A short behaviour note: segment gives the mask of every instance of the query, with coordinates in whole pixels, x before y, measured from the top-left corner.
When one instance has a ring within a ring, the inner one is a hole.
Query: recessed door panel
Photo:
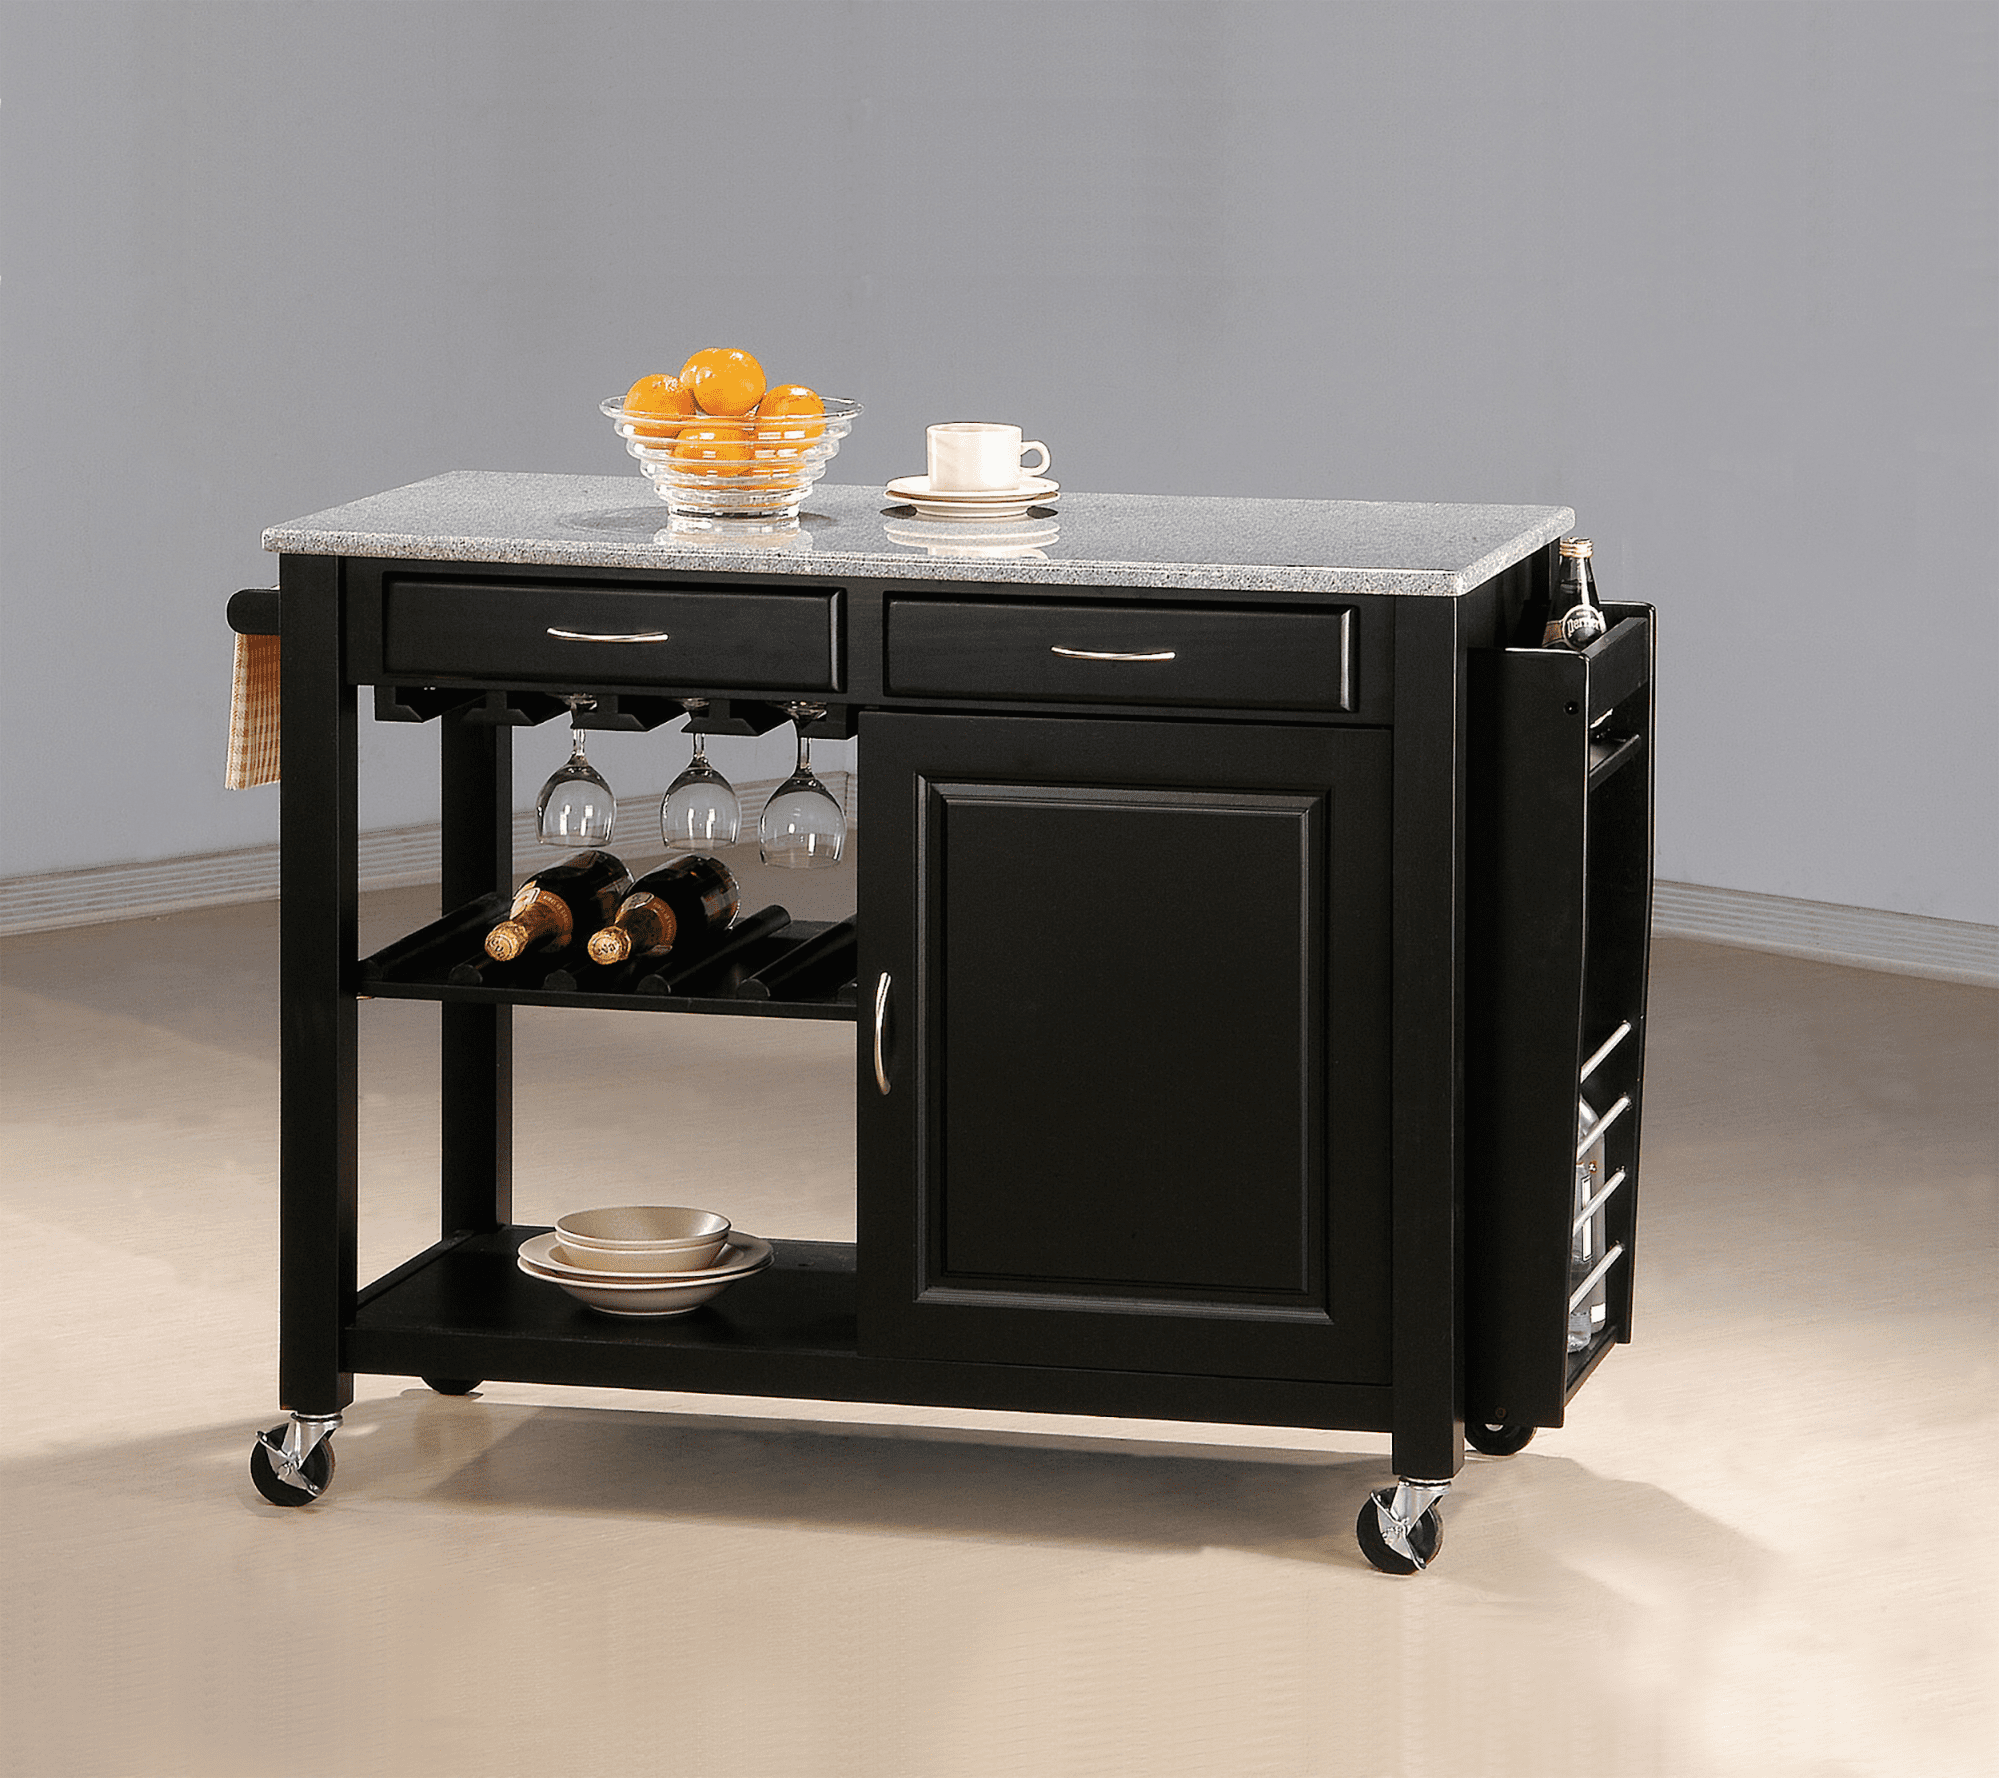
[[[862,719],[869,834],[861,890],[863,1026],[859,1198],[863,1348],[888,1355],[1375,1382],[1385,1379],[1387,1354],[1388,746],[1384,731],[886,714]]]
[[[1323,1086],[1312,1063],[1324,842],[1324,796],[933,782],[926,793],[924,846],[938,883],[945,1073],[931,1281],[945,1286],[1001,1279],[1086,1293],[1218,1296],[1241,1291],[1323,1302],[1323,1268],[1317,1260],[1317,1140]],[[1259,959],[1256,994],[1203,994],[1232,952]],[[1198,1178],[1213,1214],[1171,1214],[1163,1182]]]

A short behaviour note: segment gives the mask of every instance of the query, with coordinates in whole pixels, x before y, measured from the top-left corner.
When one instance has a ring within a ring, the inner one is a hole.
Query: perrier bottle
[[[1603,635],[1608,622],[1596,595],[1591,566],[1593,546],[1589,538],[1572,537],[1559,541],[1559,569],[1541,642],[1543,648],[1566,648],[1581,652]]]

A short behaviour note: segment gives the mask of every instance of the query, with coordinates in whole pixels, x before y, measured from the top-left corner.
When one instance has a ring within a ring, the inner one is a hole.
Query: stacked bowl
[[[713,1212],[677,1206],[619,1206],[578,1212],[559,1218],[553,1232],[524,1241],[516,1258],[519,1269],[529,1277],[555,1284],[586,1305],[607,1314],[633,1318],[660,1318],[690,1313],[739,1280],[767,1268],[774,1256],[771,1244],[733,1229],[728,1219]]]

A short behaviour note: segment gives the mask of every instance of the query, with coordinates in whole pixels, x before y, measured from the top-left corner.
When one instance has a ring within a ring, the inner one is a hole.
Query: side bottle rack
[[[1651,900],[1654,613],[1648,605],[1606,604],[1611,626],[1586,652],[1516,648],[1474,655],[1470,691],[1474,735],[1468,839],[1465,1412],[1466,1423],[1525,1429],[1562,1424],[1566,1403],[1609,1349],[1631,1337]]]

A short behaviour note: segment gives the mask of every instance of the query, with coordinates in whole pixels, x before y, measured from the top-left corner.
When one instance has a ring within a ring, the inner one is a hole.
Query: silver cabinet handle
[[[1147,652],[1125,652],[1078,650],[1059,645],[1051,645],[1051,653],[1067,658],[1086,660],[1116,662],[1157,662],[1170,661],[1176,658],[1176,651],[1166,650]]]
[[[880,1093],[886,1097],[891,1088],[885,1065],[884,1050],[884,1033],[886,1012],[891,983],[890,975],[884,971],[879,980],[875,1000],[873,1050],[874,1073]]]
[[[545,631],[550,637],[567,641],[609,643],[662,643],[671,639],[669,633],[660,631],[621,633],[588,633],[552,626]]]

